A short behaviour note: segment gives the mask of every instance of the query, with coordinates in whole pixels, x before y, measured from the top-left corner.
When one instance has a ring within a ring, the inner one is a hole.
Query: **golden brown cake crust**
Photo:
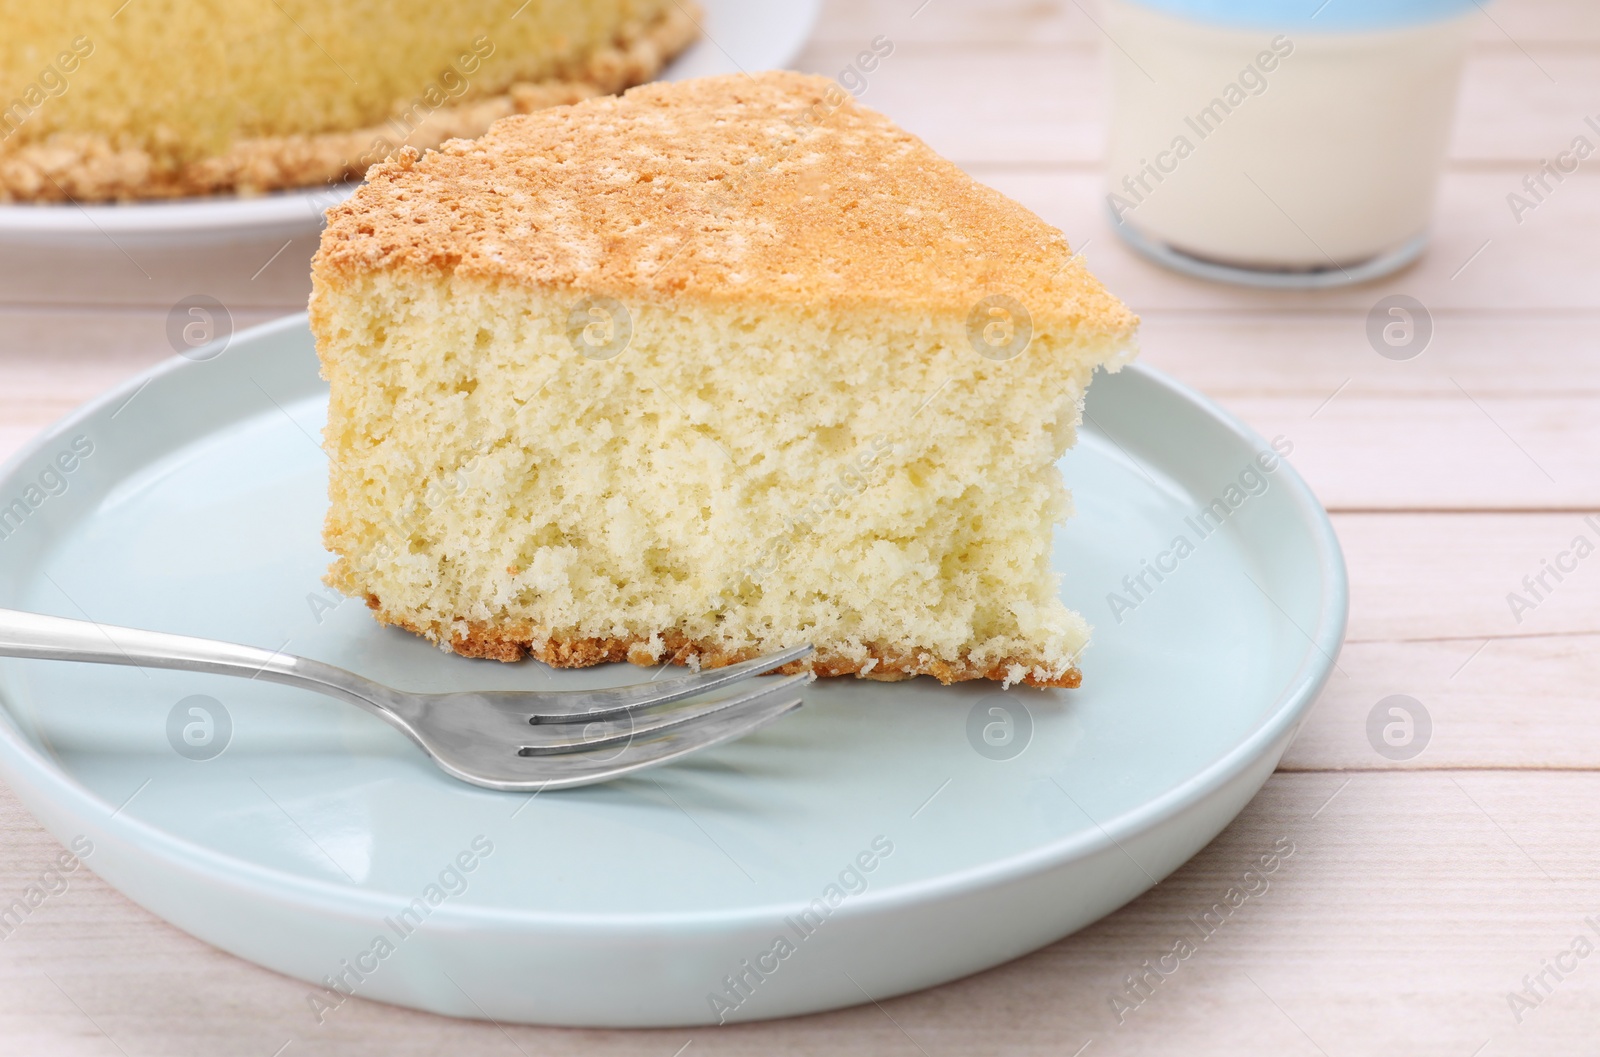
[[[462,656],[516,663],[529,656],[556,668],[579,668],[625,661],[645,668],[670,663],[698,669],[718,668],[755,658],[756,651],[732,652],[710,643],[692,640],[675,631],[663,631],[654,645],[645,637],[541,637],[530,627],[498,627],[468,622],[466,632],[453,635],[443,644]],[[786,675],[811,670],[819,677],[855,676],[880,681],[899,681],[921,675],[930,675],[946,685],[961,681],[988,680],[1046,688],[1080,688],[1081,670],[1073,666],[1051,679],[1037,675],[1047,667],[1035,658],[1008,658],[988,666],[941,660],[926,652],[890,651],[868,644],[866,657],[858,660],[832,651],[820,651],[802,661],[777,669]],[[378,600],[369,596],[367,603],[379,621],[440,642],[442,638],[434,628],[421,627],[397,615],[385,612]]]
[[[652,79],[676,55],[698,37],[697,5],[687,0],[674,4],[640,34],[595,52],[576,79],[516,84],[503,94],[434,110],[403,138],[392,124],[340,132],[241,139],[220,155],[195,161],[175,171],[161,171],[143,149],[117,146],[104,134],[63,132],[13,150],[0,150],[0,201],[87,202],[184,197],[232,192],[257,193],[359,179],[371,164],[406,146],[427,150],[452,139],[479,137],[498,119],[625,89]]]
[[[366,186],[333,210],[312,270],[319,282],[337,284],[369,271],[406,270],[616,297],[800,304],[819,307],[875,306],[967,316],[979,298],[995,292],[1021,299],[1035,326],[1130,339],[1138,320],[1091,276],[1061,233],[1018,204],[982,185],[826,78],[771,71],[647,85],[624,94],[502,119],[475,143],[453,141],[419,158],[407,152],[370,170]]]

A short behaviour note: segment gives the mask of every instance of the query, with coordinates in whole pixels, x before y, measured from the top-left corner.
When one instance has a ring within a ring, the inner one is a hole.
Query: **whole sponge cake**
[[[691,0],[390,0],[277,0],[243,3],[232,0],[56,0],[0,0],[0,201],[87,201],[271,190],[355,177],[405,144],[430,148],[453,136],[477,136],[499,117],[627,88],[647,80],[698,34]]]
[[[1131,357],[1135,318],[1088,274],[1061,234],[821,78],[770,72],[660,85],[499,121],[484,138],[377,166],[353,199],[332,211],[313,269],[312,323],[329,388],[331,586],[366,600],[378,617],[468,655],[576,666],[612,661],[717,665],[810,641],[819,674],[1017,681],[1075,687],[1088,626],[1061,603],[1050,561],[1053,531],[1071,505],[1055,464],[1072,440],[1091,373]]]

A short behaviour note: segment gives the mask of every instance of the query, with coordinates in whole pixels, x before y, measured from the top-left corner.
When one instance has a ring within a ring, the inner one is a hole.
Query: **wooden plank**
[[[1589,555],[1560,583],[1548,574],[1537,599],[1523,583],[1524,576],[1538,576],[1546,561],[1554,562],[1581,532],[1595,542],[1597,532],[1577,513],[1534,514],[1344,514],[1333,517],[1349,571],[1352,592],[1349,637],[1352,642],[1395,642],[1461,638],[1475,647],[1485,639],[1519,635],[1600,634],[1600,554]],[[1517,593],[1536,605],[1515,614],[1507,596]]]
[[[1295,443],[1293,460],[1329,509],[1600,509],[1600,372],[1589,368],[1596,317],[1588,313],[1533,320],[1518,316],[1451,311],[1432,316],[1433,337],[1424,351],[1407,362],[1384,358],[1368,339],[1366,312],[1356,309],[1306,316],[1200,316],[1190,313],[1151,313],[1143,329],[1144,360],[1200,387],[1269,438],[1283,434]]]
[[[1098,47],[1084,44],[1052,45],[1029,38],[1027,43],[952,48],[899,43],[878,69],[866,75],[866,88],[859,93],[860,102],[889,116],[941,153],[962,165],[1097,165],[1104,154],[1104,79]],[[869,37],[861,41],[813,42],[795,64],[804,70],[838,78]]]
[[[303,235],[294,239],[250,237],[218,245],[160,247],[143,246],[123,235],[120,246],[110,241],[78,247],[0,245],[0,306],[70,305],[74,304],[158,307],[164,312],[180,299],[197,294],[213,296],[235,313],[264,308],[287,311],[303,309],[310,289],[308,265],[319,241],[317,235]]]
[[[1140,361],[1175,375],[1216,397],[1291,397],[1302,401],[1307,415],[1337,389],[1340,396],[1459,396],[1452,379],[1473,392],[1492,387],[1496,395],[1581,397],[1600,393],[1600,372],[1586,369],[1600,314],[1578,314],[1534,319],[1482,312],[1444,311],[1430,315],[1433,335],[1424,352],[1404,362],[1378,356],[1365,333],[1367,313],[1353,308],[1314,314],[1255,312],[1204,313],[1157,310],[1143,314]],[[0,367],[9,383],[0,396],[10,413],[21,414],[38,400],[82,401],[124,376],[172,353],[165,332],[166,312],[160,309],[64,306],[33,309],[0,309]],[[235,332],[277,316],[272,310],[246,310],[232,314]]]
[[[1360,307],[1320,313],[1210,313],[1146,311],[1141,328],[1141,361],[1166,371],[1226,402],[1242,397],[1294,398],[1297,410],[1309,418],[1334,393],[1336,398],[1461,398],[1458,387],[1493,401],[1510,396],[1584,398],[1600,395],[1600,371],[1591,367],[1600,314],[1585,312],[1545,316],[1450,310],[1429,314],[1432,336],[1423,350],[1405,361],[1380,356],[1366,332],[1368,312]]]
[[[1524,48],[1510,47],[1477,51],[1469,59],[1463,80],[1450,154],[1453,163],[1536,163],[1570,147],[1575,136],[1584,136],[1593,148],[1600,148],[1600,135],[1583,120],[1598,110],[1591,101],[1600,99],[1600,51],[1592,44],[1579,49],[1566,44],[1534,45]]]
[[[1594,687],[1600,684],[1600,637],[1593,634],[1349,644],[1339,658],[1343,674],[1335,674],[1279,766],[1288,770],[1427,768],[1563,768],[1600,769],[1600,724],[1594,723]],[[1409,696],[1423,708],[1431,727],[1425,734],[1381,703],[1395,695]],[[1382,727],[1399,722],[1391,737],[1406,744],[1394,748],[1382,741]],[[1368,721],[1375,711],[1381,716],[1378,742],[1369,734]]]
[[[1100,207],[1098,169],[1104,142],[1103,81],[1095,47],[1032,42],[1019,46],[977,48],[899,47],[870,78],[862,100],[885,111],[983,179],[1005,180],[1010,170],[1055,166],[1077,167],[1075,191],[1093,215]],[[205,250],[150,248],[131,243],[83,249],[8,247],[0,256],[0,304],[90,303],[168,306],[189,294],[208,293],[235,309],[301,305],[309,289],[306,269],[316,238],[305,236],[284,244],[275,239],[250,239]],[[1552,157],[1580,134],[1600,140],[1583,122],[1583,100],[1600,97],[1600,53],[1535,47],[1533,51],[1489,51],[1472,57],[1452,155],[1473,166],[1496,165],[1504,172],[1476,173],[1486,193],[1473,206],[1517,228],[1504,201],[1541,157]],[[860,48],[856,40],[819,40],[799,60],[800,67],[837,75]],[[1556,191],[1557,198],[1594,198],[1582,179],[1574,177]],[[1526,223],[1563,210],[1548,204]],[[1463,261],[1489,232],[1451,259]],[[1556,217],[1551,225],[1561,229],[1571,218]]]
[[[0,310],[0,461],[7,457],[31,437],[84,402],[175,353],[166,335],[167,311],[130,309],[16,309]],[[231,316],[235,331],[266,321],[280,313],[242,309]]]
[[[797,61],[797,68],[837,78],[853,88],[864,78],[860,101],[887,114],[962,166],[1036,166],[1099,167],[1104,156],[1108,100],[1101,45],[1094,42],[1051,42],[1049,38],[974,46],[899,42],[872,72],[845,73],[871,38],[812,41]],[[1535,45],[1530,49],[1479,50],[1471,55],[1465,71],[1449,157],[1455,164],[1496,165],[1515,171],[1508,190],[1543,158],[1553,158],[1581,134],[1600,150],[1600,134],[1584,123],[1586,100],[1600,99],[1600,51]]]
[[[1580,312],[1532,318],[1489,311],[1442,310],[1429,316],[1434,334],[1423,352],[1402,362],[1378,355],[1366,335],[1367,312],[1359,307],[1314,313],[1275,312],[1266,304],[1261,311],[1145,311],[1140,333],[1141,361],[1173,375],[1221,400],[1249,397],[1293,397],[1308,416],[1329,397],[1459,397],[1456,382],[1474,394],[1488,391],[1497,396],[1581,398],[1600,394],[1600,371],[1589,369],[1600,313]],[[61,306],[35,309],[0,308],[0,365],[8,384],[0,393],[0,423],[24,414],[41,400],[72,406],[172,352],[165,334],[166,311],[160,309]],[[273,310],[244,310],[233,314],[235,331],[277,317]]]
[[[1442,183],[1431,248],[1417,264],[1393,276],[1373,283],[1325,291],[1268,291],[1210,283],[1177,274],[1138,258],[1116,235],[1105,212],[1103,180],[1098,174],[1001,168],[973,170],[976,177],[1015,198],[1064,231],[1083,254],[1091,270],[1137,311],[1205,310],[1214,312],[1369,311],[1380,298],[1399,292],[1417,298],[1432,312],[1481,310],[1547,312],[1600,309],[1600,255],[1594,251],[1593,232],[1600,229],[1600,173],[1580,170],[1519,225],[1504,202],[1517,183],[1506,173],[1448,172]]]
[[[1230,409],[1268,438],[1284,436],[1294,443],[1293,461],[1328,509],[1474,510],[1562,509],[1591,511],[1600,507],[1600,397],[1498,397],[1491,389],[1447,391],[1434,398],[1394,398],[1325,393],[1322,398],[1272,399],[1241,397],[1227,401]]]
[[[1105,104],[1098,41],[1082,35],[1094,25],[1077,4],[1004,4],[991,13],[942,2],[929,4],[913,20],[908,10],[870,5],[828,15],[821,32],[798,60],[799,67],[836,76],[867,42],[882,32],[897,42],[895,51],[870,78],[862,100],[889,113],[953,159],[980,172],[1000,167],[1055,165],[1096,168],[1103,153]],[[1583,122],[1587,100],[1600,97],[1600,50],[1571,46],[1597,18],[1559,5],[1535,4],[1523,20],[1522,5],[1499,4],[1494,18],[1515,35],[1527,27],[1525,38],[1478,50],[1470,61],[1451,156],[1472,166],[1496,165],[1504,169],[1491,200],[1502,202],[1539,158],[1552,157],[1581,133],[1600,140]],[[252,239],[202,252],[107,244],[85,250],[8,247],[0,256],[0,304],[70,303],[91,299],[97,303],[168,305],[192,293],[209,293],[235,308],[302,304],[308,288],[305,270],[316,239],[306,235],[285,247],[275,239]],[[1578,35],[1541,42],[1538,27],[1557,24],[1558,17],[1578,24]],[[894,37],[894,26],[903,26],[910,36]]]
[[[322,1026],[305,1008],[305,985],[221,954],[151,917],[91,876],[80,874],[0,945],[0,1029],[9,1055],[260,1054],[314,1052],[397,1055],[473,1052],[659,1057],[687,1046],[696,1054],[872,1052],[890,1054],[1008,1053],[1046,1055],[1167,1053],[1178,1038],[1184,1054],[1408,1054],[1468,1057],[1474,1053],[1587,1053],[1600,1009],[1600,963],[1586,959],[1518,1022],[1505,997],[1586,929],[1599,908],[1600,847],[1592,838],[1593,805],[1600,796],[1600,775],[1589,773],[1392,773],[1279,774],[1221,837],[1152,891],[1096,925],[1018,961],[930,991],[806,1018],[731,1027],[618,1032],[547,1029],[448,1020],[353,998]],[[5,795],[0,800],[0,834],[13,853],[0,863],[0,892],[21,891],[58,850]],[[1127,977],[1173,950],[1181,936],[1195,948],[1142,996],[1128,991]],[[1234,889],[1254,892],[1227,914],[1214,909]],[[1258,858],[1279,850],[1277,869],[1259,875]]]
[[[989,0],[983,4],[928,0],[827,0],[813,40],[849,44],[884,33],[908,42],[952,44],[971,49],[990,44],[1022,41],[1055,43],[1098,44],[1105,38],[1095,24],[1101,17],[1098,0]],[[1510,50],[1542,44],[1582,47],[1600,43],[1600,11],[1590,0],[1498,0],[1479,18],[1474,35],[1481,46]]]
[[[1576,48],[1589,47],[1600,41],[1600,9],[1589,0],[1501,0],[1490,8],[1485,5],[1485,16],[1478,25],[1477,40],[1505,45],[1539,43],[1560,44]]]
[[[1104,178],[1097,172],[1029,168],[1009,162],[995,166],[981,158],[967,163],[976,178],[1014,197],[1066,232],[1099,276],[1138,310],[1276,311],[1366,308],[1390,292],[1411,293],[1435,311],[1476,309],[1487,304],[1506,309],[1563,310],[1600,308],[1600,285],[1594,282],[1597,264],[1586,237],[1600,219],[1599,173],[1581,170],[1518,224],[1505,199],[1520,189],[1521,172],[1449,172],[1442,181],[1433,246],[1418,265],[1381,282],[1344,290],[1308,293],[1264,292],[1207,283],[1159,270],[1118,243],[1104,213]],[[46,305],[158,307],[164,311],[182,298],[199,292],[218,298],[234,312],[302,310],[309,290],[308,264],[315,245],[296,242],[272,264],[273,284],[257,283],[250,268],[272,253],[198,254],[164,265],[146,254],[147,274],[111,253],[0,254],[0,308]]]
[[[1102,39],[1085,12],[1085,8],[1099,18],[1098,4],[1090,1],[1081,8],[1068,0],[994,0],[983,4],[961,3],[948,0],[850,0],[827,0],[810,43],[854,47],[862,40],[885,34],[897,42],[954,45],[973,50],[992,44],[1030,43],[1092,45]]]
[[[1518,354],[1521,382],[1508,386],[1502,382],[1509,350],[1529,346],[1528,328],[1504,319],[1485,329],[1466,316],[1441,315],[1437,345],[1415,361],[1396,363],[1377,355],[1365,341],[1363,315],[1310,318],[1155,320],[1146,337],[1147,360],[1202,386],[1266,437],[1285,436],[1295,444],[1293,460],[1329,509],[1600,509],[1600,372],[1569,377],[1587,339],[1589,321],[1545,321],[1542,341]],[[170,354],[163,311],[104,309],[75,315],[64,309],[0,313],[0,369],[8,380],[0,395],[0,455],[8,453],[74,407]],[[252,310],[234,318],[238,330],[271,316]]]

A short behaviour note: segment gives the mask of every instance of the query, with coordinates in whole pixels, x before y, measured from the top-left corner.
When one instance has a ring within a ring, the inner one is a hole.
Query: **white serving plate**
[[[246,239],[287,239],[319,232],[324,210],[344,199],[357,186],[353,184],[247,197],[228,195],[173,201],[83,205],[59,204],[0,204],[0,245],[95,246],[114,252],[112,242],[127,249],[196,246]],[[701,0],[703,37],[673,61],[661,75],[667,80],[786,67],[808,38],[820,7],[820,0]]]
[[[1338,545],[1321,506],[1286,462],[1203,540],[1185,519],[1238,483],[1267,444],[1209,401],[1154,371],[1136,367],[1094,382],[1080,443],[1062,464],[1079,512],[1056,538],[1064,596],[1097,626],[1080,691],[833,680],[812,687],[800,712],[744,740],[611,785],[531,797],[472,788],[440,773],[397,732],[355,708],[291,688],[189,673],[19,660],[0,661],[0,775],[58,839],[92,843],[87,865],[140,904],[207,942],[296,978],[340,1016],[317,980],[366,964],[354,994],[451,1015],[573,1025],[678,1025],[798,1014],[882,998],[951,980],[1051,943],[1132,899],[1212,840],[1264,783],[1329,673],[1344,636],[1347,588]],[[321,587],[325,462],[317,440],[327,398],[303,315],[237,335],[224,354],[203,362],[175,359],[73,414],[0,469],[0,503],[39,500],[0,542],[0,605],[287,649],[411,689],[578,687],[640,680],[630,666],[572,671],[462,659],[372,621],[364,608]],[[1175,567],[1118,622],[1107,598],[1147,558]],[[433,883],[453,890],[409,933],[390,924]],[[803,941],[790,925],[839,884],[837,905]],[[776,967],[733,1004],[724,978],[764,961]],[[1183,560],[1159,558],[1181,534],[1195,545]],[[193,749],[173,732],[206,718]],[[780,935],[796,949],[771,960]]]

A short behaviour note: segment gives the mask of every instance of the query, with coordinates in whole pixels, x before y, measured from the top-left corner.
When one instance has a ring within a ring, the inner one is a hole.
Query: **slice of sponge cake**
[[[1053,529],[1071,507],[1055,463],[1071,443],[1092,371],[1130,358],[1136,319],[1089,274],[1060,233],[821,78],[773,72],[658,85],[500,121],[483,138],[378,165],[351,201],[333,210],[314,265],[311,321],[332,395],[325,441],[332,465],[325,542],[337,556],[327,582],[367,601],[378,617],[467,655],[575,666],[611,661],[719,665],[809,641],[817,673],[1076,686],[1089,627],[1061,602],[1050,562]]]

